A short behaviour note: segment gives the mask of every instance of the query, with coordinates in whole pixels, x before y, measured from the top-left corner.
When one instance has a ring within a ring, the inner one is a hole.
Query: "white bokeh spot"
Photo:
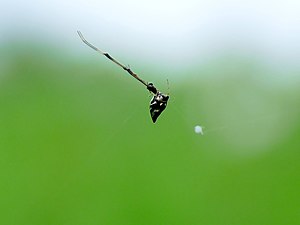
[[[196,134],[200,134],[203,135],[204,134],[203,131],[203,127],[199,125],[196,125],[194,128],[194,130]]]

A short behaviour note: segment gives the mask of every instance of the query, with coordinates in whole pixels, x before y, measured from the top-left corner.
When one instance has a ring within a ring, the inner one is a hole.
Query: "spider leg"
[[[101,50],[90,43],[86,40],[80,31],[77,31],[78,34],[82,41],[88,46],[99,53],[103,55],[113,62],[117,65],[124,69],[126,71],[132,76],[143,84],[147,87],[148,87],[148,83],[140,78],[140,77],[129,68],[129,66],[127,67],[121,63],[117,60],[113,58],[110,54]]]

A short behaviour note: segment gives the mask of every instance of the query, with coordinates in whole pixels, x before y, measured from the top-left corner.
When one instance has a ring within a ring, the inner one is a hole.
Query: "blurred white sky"
[[[189,62],[200,63],[217,54],[222,54],[225,50],[234,52],[241,51],[254,55],[260,59],[267,61],[275,66],[283,62],[293,65],[298,65],[300,57],[300,0],[287,0],[283,1],[267,0],[237,1],[239,0],[223,1],[216,0],[208,1],[187,0],[183,1],[161,0],[142,1],[136,0],[103,0],[99,1],[93,0],[67,0],[63,1],[57,0],[47,1],[29,0],[25,1],[19,0],[1,2],[0,27],[0,43],[18,38],[25,39],[33,37],[41,37],[40,43],[45,43],[45,37],[48,41],[66,46],[71,46],[80,49],[83,45],[79,45],[76,30],[80,29],[89,41],[118,57],[132,57],[131,61],[137,59],[149,60],[152,65],[158,63],[172,67],[179,67]]]

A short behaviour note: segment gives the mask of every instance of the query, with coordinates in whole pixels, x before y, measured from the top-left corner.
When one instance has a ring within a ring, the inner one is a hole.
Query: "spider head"
[[[153,83],[149,82],[147,85],[147,89],[151,92],[156,95],[158,92],[158,91],[155,87]]]

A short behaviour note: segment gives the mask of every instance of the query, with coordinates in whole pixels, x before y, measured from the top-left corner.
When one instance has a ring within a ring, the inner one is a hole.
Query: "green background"
[[[255,58],[238,53],[226,52],[221,56],[213,58],[200,66],[194,65],[188,70],[159,75],[159,64],[154,70],[151,66],[142,71],[135,70],[134,65],[147,64],[147,60],[131,62],[131,68],[147,81],[152,81],[162,92],[167,92],[166,76],[169,80],[171,97],[167,108],[154,125],[151,120],[149,110],[150,95],[145,88],[118,67],[82,44],[74,31],[74,38],[87,54],[67,53],[60,49],[29,43],[9,43],[1,46],[0,107],[0,225],[81,225],[85,224],[126,225],[179,225],[188,224],[225,225],[300,224],[300,155],[299,80],[282,85],[278,85],[288,76],[299,76],[299,70],[277,71],[263,65]],[[193,131],[195,125],[205,126],[203,137]]]

